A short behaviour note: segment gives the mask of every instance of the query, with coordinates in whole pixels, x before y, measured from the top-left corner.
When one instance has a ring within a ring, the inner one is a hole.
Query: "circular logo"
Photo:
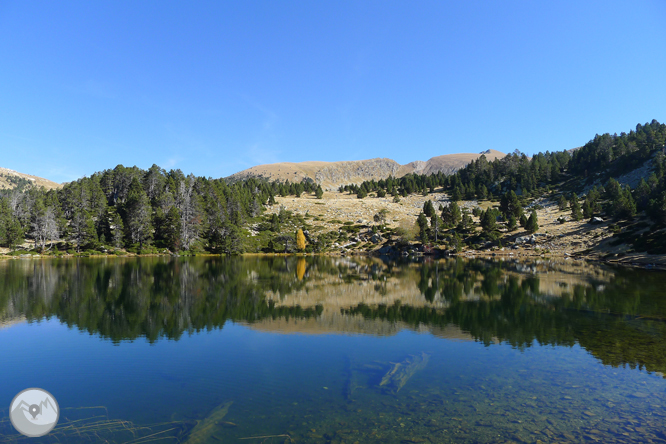
[[[15,396],[10,405],[10,420],[15,429],[22,434],[29,437],[39,437],[47,434],[54,428],[58,421],[59,417],[59,407],[54,397],[47,391],[37,388],[30,388],[22,391]]]

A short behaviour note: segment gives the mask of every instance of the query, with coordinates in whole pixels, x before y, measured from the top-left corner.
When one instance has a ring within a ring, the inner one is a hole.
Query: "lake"
[[[0,443],[25,441],[9,423],[9,403],[20,390],[35,386],[53,393],[60,407],[60,421],[51,434],[29,442],[192,443],[289,443],[666,442],[666,273],[614,268],[558,259],[492,261],[456,259],[394,262],[371,258],[298,257],[192,258],[152,258],[22,259],[0,261]]]

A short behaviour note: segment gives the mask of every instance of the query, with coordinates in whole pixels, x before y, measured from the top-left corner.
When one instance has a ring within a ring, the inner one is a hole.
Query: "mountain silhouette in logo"
[[[53,403],[49,397],[47,397],[37,405],[40,407],[40,413],[33,417],[29,411],[30,405],[23,400],[16,406],[12,412],[12,420],[17,428],[24,430],[30,430],[31,434],[35,435],[47,432],[58,419],[57,408]]]

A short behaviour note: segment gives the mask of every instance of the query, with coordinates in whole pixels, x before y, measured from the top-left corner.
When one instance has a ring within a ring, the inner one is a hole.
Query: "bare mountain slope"
[[[44,178],[26,174],[5,168],[0,167],[0,189],[12,189],[17,187],[22,181],[26,181],[38,187],[42,187],[49,189],[60,188],[62,185]]]
[[[244,170],[228,177],[232,180],[240,180],[251,177],[261,177],[270,180],[288,180],[292,182],[300,182],[304,179],[309,178],[321,184],[323,188],[330,189],[335,188],[341,184],[358,183],[366,180],[386,178],[390,175],[395,175],[401,166],[393,160],[381,158],[367,160],[331,162],[311,161],[292,163],[287,162],[261,165]]]
[[[492,161],[497,158],[501,158],[505,156],[505,154],[496,150],[490,149],[479,154],[467,153],[463,153],[437,156],[429,159],[420,174],[434,174],[440,172],[447,174],[451,174],[462,168],[482,155],[484,155],[488,161]]]
[[[319,161],[311,161],[296,163],[280,163],[260,165],[247,169],[228,177],[232,180],[240,180],[251,177],[261,177],[270,180],[288,180],[292,182],[299,182],[307,178],[311,179],[322,185],[324,189],[334,189],[343,184],[360,183],[366,180],[376,180],[383,179],[389,176],[400,177],[410,173],[423,174],[433,174],[439,172],[451,174],[484,154],[489,161],[506,155],[496,150],[488,150],[478,154],[469,153],[451,154],[434,157],[426,161],[416,161],[401,165],[392,159],[380,158],[356,161],[323,162]]]

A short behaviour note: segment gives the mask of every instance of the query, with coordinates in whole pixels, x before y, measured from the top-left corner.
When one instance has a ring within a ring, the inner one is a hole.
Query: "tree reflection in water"
[[[124,258],[57,260],[8,260],[0,263],[0,319],[4,323],[24,319],[30,322],[53,317],[69,326],[118,342],[144,337],[152,342],[162,338],[177,340],[185,333],[221,328],[228,320],[250,324],[251,328],[311,332],[349,332],[369,334],[393,334],[402,329],[427,329],[435,335],[446,336],[453,326],[459,334],[484,343],[503,342],[519,348],[530,347],[533,343],[566,346],[580,345],[608,366],[626,365],[666,373],[666,300],[663,296],[663,273],[605,267],[568,261],[546,260],[532,262],[450,259],[425,263],[387,262],[372,258],[289,257],[207,258],[157,258]]]

